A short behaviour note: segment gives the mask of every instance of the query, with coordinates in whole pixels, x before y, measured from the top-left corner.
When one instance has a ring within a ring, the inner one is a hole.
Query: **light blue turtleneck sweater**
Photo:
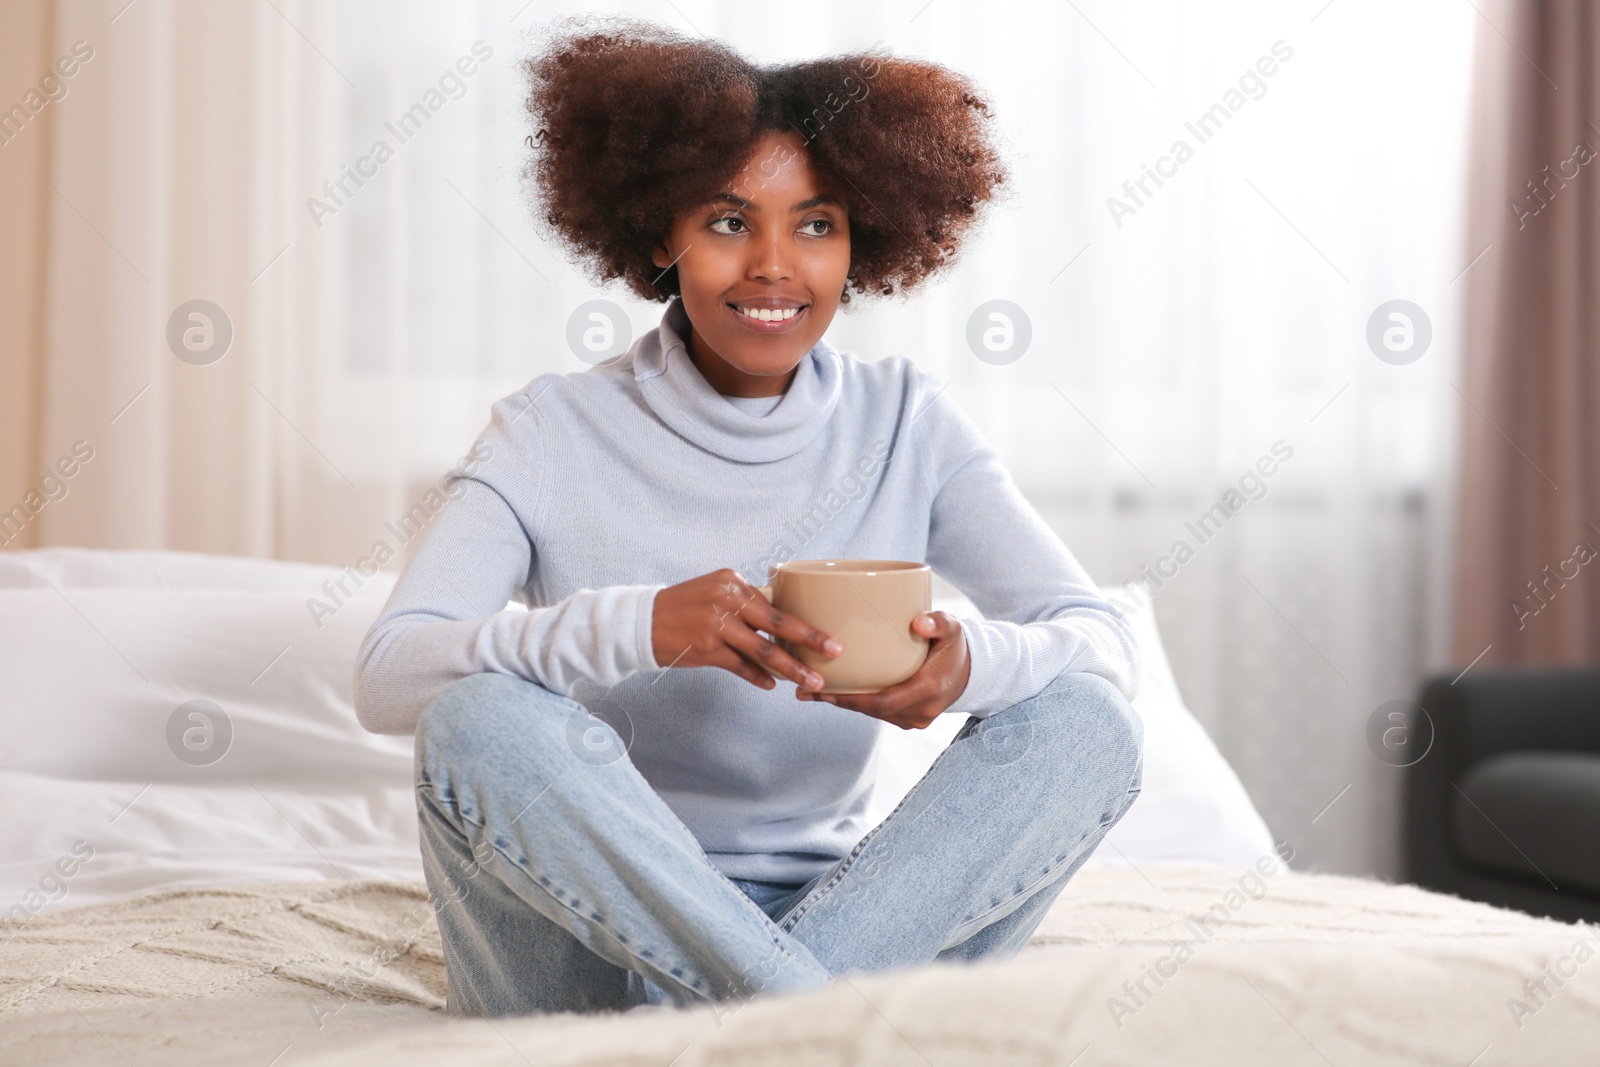
[[[1020,494],[995,453],[932,377],[901,356],[867,363],[821,342],[801,360],[789,389],[773,407],[721,396],[703,379],[686,354],[687,317],[675,299],[661,323],[616,361],[578,374],[544,374],[496,404],[473,452],[482,462],[450,471],[444,483],[453,497],[427,528],[359,652],[355,681],[356,708],[363,725],[378,733],[410,733],[433,696],[455,679],[485,670],[513,674],[573,698],[618,729],[638,770],[690,828],[717,867],[730,877],[789,883],[807,882],[849,851],[871,827],[864,821],[884,722],[822,703],[796,701],[791,682],[767,692],[717,668],[661,669],[652,652],[652,606],[657,590],[725,566],[763,582],[770,564],[793,558],[887,558],[924,561],[970,598],[984,618],[963,620],[972,663],[968,688],[947,713],[986,716],[1036,694],[1062,671],[1102,674],[1132,699],[1138,671],[1130,626]]]

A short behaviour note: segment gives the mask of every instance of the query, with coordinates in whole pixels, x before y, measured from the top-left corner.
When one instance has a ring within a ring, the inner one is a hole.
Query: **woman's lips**
[[[809,311],[809,305],[803,305],[786,319],[776,320],[762,320],[747,314],[730,304],[725,304],[731,314],[746,328],[757,334],[768,335],[785,333],[793,329],[805,316]]]

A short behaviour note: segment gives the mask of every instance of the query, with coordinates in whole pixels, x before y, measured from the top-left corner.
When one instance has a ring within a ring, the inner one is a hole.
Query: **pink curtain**
[[[1482,255],[1467,272],[1465,368],[1458,395],[1463,442],[1453,653],[1458,664],[1568,664],[1600,661],[1600,125],[1600,12],[1590,0],[1492,0],[1480,4],[1471,135],[1469,257]]]

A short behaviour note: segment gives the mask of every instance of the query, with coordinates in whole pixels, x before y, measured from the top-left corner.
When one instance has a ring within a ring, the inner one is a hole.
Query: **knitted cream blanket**
[[[447,1021],[442,1015],[444,972],[438,937],[422,885],[371,881],[175,889],[122,902],[36,916],[0,952],[0,1061],[41,1064],[219,1064],[548,1065],[946,1065],[1198,1063],[1327,1064],[1594,1064],[1600,1042],[1600,938],[1593,927],[1558,923],[1402,886],[1326,875],[1203,869],[1087,870],[1076,875],[1019,958],[845,976],[822,990],[713,1007],[648,1009],[621,1015]]]

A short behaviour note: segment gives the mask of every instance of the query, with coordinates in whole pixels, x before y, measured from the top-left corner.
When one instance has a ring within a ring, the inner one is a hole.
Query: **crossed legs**
[[[424,867],[443,936],[451,1013],[476,1015],[622,1010],[640,1003],[713,1001],[820,986],[845,973],[945,960],[1008,956],[1020,950],[1073,874],[1137,797],[1142,779],[1142,722],[1117,689],[1098,675],[1064,673],[1036,697],[967,724],[895,810],[828,871],[800,888],[734,882],[716,870],[695,838],[633,766],[615,732],[580,705],[517,677],[487,673],[463,678],[438,695],[420,720],[417,741],[417,783]]]

